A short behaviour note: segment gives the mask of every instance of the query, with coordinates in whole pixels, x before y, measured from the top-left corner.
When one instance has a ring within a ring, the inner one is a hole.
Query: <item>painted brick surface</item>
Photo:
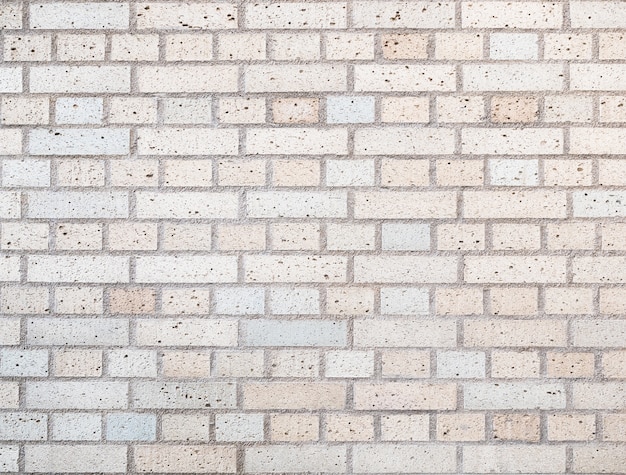
[[[0,300],[0,473],[417,474],[626,474],[626,200],[626,3],[612,0],[411,1],[397,0],[193,0],[8,0],[0,3]]]

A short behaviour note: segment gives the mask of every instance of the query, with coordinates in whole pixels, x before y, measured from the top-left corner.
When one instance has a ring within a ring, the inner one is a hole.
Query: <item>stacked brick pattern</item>
[[[0,3],[0,185],[0,473],[543,473],[626,474],[626,1],[356,1],[315,2],[29,1]]]

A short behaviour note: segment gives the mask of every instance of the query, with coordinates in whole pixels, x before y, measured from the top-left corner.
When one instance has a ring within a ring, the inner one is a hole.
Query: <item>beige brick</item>
[[[136,34],[115,34],[111,36],[111,60],[116,61],[154,61],[158,60],[159,52],[159,39],[158,35],[148,34]]]
[[[102,350],[81,350],[73,349],[71,350],[59,350],[54,353],[53,363],[55,376],[62,377],[98,377],[102,375]]]
[[[213,37],[209,34],[176,34],[165,36],[165,59],[168,61],[208,61],[212,59],[213,53]]]
[[[483,313],[483,291],[479,288],[469,288],[441,288],[436,290],[436,311],[438,315],[477,315]]]
[[[363,315],[373,313],[374,309],[374,294],[372,290],[366,288],[352,287],[338,287],[334,288],[332,287],[327,290],[326,299],[326,312],[330,314]]]
[[[381,353],[382,357],[382,376],[385,378],[426,378],[430,376],[430,352],[419,350],[386,350]]]
[[[164,228],[163,248],[169,250],[200,250],[207,251],[211,250],[211,225],[201,225],[184,224],[172,225],[168,224]]]
[[[485,110],[484,99],[479,96],[438,96],[436,100],[437,120],[442,123],[469,122],[481,122],[485,117]]]
[[[319,99],[315,98],[286,98],[282,99],[277,99],[273,101],[272,106],[273,120],[277,123],[317,123],[319,120]]]
[[[235,224],[231,225],[225,224],[218,226],[217,235],[219,249],[224,250],[262,250],[266,248],[265,226],[252,224],[248,225],[241,225]]]
[[[540,421],[539,416],[527,414],[495,414],[493,420],[493,433],[494,439],[503,440],[531,442],[538,442],[540,435]]]
[[[57,36],[57,59],[64,61],[102,61],[105,57],[105,44],[106,40],[105,35],[101,35],[97,34],[89,35],[82,34],[78,35],[72,34],[62,34]]]
[[[261,186],[265,184],[266,178],[266,162],[263,160],[252,160],[248,161],[234,160],[222,160],[218,162],[218,184],[221,186]]]
[[[596,433],[596,429],[595,416],[588,414],[552,414],[548,416],[548,440],[555,441],[589,441],[595,439]]]
[[[114,288],[109,291],[109,303],[111,312],[121,314],[148,314],[155,312],[155,299],[156,293],[154,289],[146,288]]]
[[[617,60],[626,58],[626,36],[622,33],[617,32],[613,33],[599,33],[599,59],[606,60],[617,59]]]
[[[491,376],[495,378],[517,379],[528,378],[535,378],[540,376],[540,358],[538,352],[534,351],[510,351],[498,350],[492,351],[491,370]]]
[[[437,184],[441,186],[469,186],[482,185],[484,178],[484,165],[482,160],[456,160],[452,161],[446,160],[438,160],[436,164]]]
[[[591,185],[593,181],[592,164],[592,160],[546,160],[544,163],[544,184],[548,186],[587,186]]]
[[[533,315],[537,313],[538,305],[538,295],[537,288],[513,288],[495,287],[490,289],[491,305],[491,310],[494,315]]]
[[[157,250],[157,225],[154,223],[111,223],[108,228],[109,242],[109,249],[114,250]]]
[[[190,446],[180,445],[176,446],[166,445],[138,445],[133,448],[133,458],[137,471],[143,473],[156,473],[160,472],[179,473],[187,473],[191,471],[199,473],[212,473],[216,472],[227,473],[236,473],[236,448],[226,446],[210,446],[204,445]]]
[[[446,32],[437,32],[435,35],[435,58],[441,60],[478,60],[483,58],[483,41],[484,35],[480,33]]]
[[[243,407],[247,409],[306,409],[310,410],[329,409],[341,409],[345,407],[346,388],[344,383],[322,383],[318,382],[304,383],[288,382],[258,383],[244,383],[243,392]]]
[[[210,416],[195,414],[190,415],[178,414],[164,414],[162,417],[161,428],[163,440],[168,441],[209,441],[209,436]]]
[[[384,97],[381,102],[381,118],[382,122],[391,123],[427,123],[429,120],[429,106],[427,97]]]
[[[321,55],[320,49],[321,39],[320,35],[316,33],[275,33],[270,35],[270,55],[272,59],[292,61],[294,60],[307,61],[312,61],[319,60]]]
[[[261,377],[264,373],[263,364],[264,366],[264,358],[263,351],[244,351],[239,350],[235,351],[221,351],[215,352],[215,373],[221,377]]]
[[[476,441],[485,440],[485,415],[476,413],[462,413],[458,414],[437,414],[437,440],[444,441]]]
[[[165,351],[162,356],[163,376],[167,377],[182,378],[205,378],[210,376],[210,352],[180,351]]]
[[[594,371],[594,355],[591,353],[547,353],[547,374],[549,377],[566,378],[580,378],[593,377]]]
[[[566,322],[558,320],[506,320],[466,320],[464,326],[464,341],[467,346],[511,346],[516,347],[539,346],[566,346]]]
[[[539,114],[538,103],[537,99],[533,97],[521,96],[498,96],[491,99],[491,121],[497,123],[529,123],[536,122]]]
[[[574,34],[553,33],[544,35],[544,59],[576,60],[591,59],[592,53],[592,40],[591,35],[585,34]]]
[[[423,59],[428,57],[428,35],[420,34],[387,34],[381,36],[381,44],[384,59]]]
[[[253,65],[245,67],[245,87],[247,92],[304,92],[309,93],[327,91],[346,91],[347,74],[345,66],[337,65],[303,65],[299,66],[287,65]]]
[[[291,442],[300,442],[315,441],[319,440],[319,416],[315,415],[301,414],[275,414],[270,416],[270,437],[272,441]]]
[[[51,35],[6,35],[4,39],[4,61],[50,61],[51,57]]]
[[[273,175],[273,184],[276,186],[292,187],[303,186],[318,186],[320,182],[320,162],[317,160],[304,160],[290,159],[288,160],[274,160],[272,163]]]
[[[170,3],[166,4],[155,2],[146,2],[138,5],[136,16],[138,29],[173,29],[216,30],[237,28],[237,10],[234,4],[208,3],[197,4],[191,3]]]
[[[49,101],[47,98],[31,97],[4,97],[1,102],[2,113],[1,118],[2,124],[10,125],[25,124],[47,124],[49,121]]]

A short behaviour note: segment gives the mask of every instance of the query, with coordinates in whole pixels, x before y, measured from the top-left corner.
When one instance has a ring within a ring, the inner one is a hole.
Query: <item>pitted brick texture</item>
[[[353,0],[268,1],[8,0],[0,3],[0,464],[0,473],[416,474],[626,474],[626,3],[620,1],[536,0],[439,1]]]

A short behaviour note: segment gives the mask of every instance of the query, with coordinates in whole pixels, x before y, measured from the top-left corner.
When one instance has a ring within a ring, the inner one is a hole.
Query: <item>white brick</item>
[[[319,293],[318,289],[298,287],[284,287],[280,288],[273,287],[270,292],[270,301],[271,313],[279,315],[292,315],[315,314],[319,313]]]
[[[25,404],[27,408],[32,409],[123,409],[127,407],[128,383],[124,382],[74,382],[42,381],[40,382],[27,382],[25,386]]]
[[[72,446],[60,445],[33,445],[25,447],[25,467],[28,472],[39,473],[61,472],[70,473],[84,473],[90,470],[96,470],[103,473],[114,473],[125,472],[127,465],[127,450],[125,446],[117,445],[76,445]]]
[[[355,153],[359,155],[445,155],[454,153],[454,132],[450,129],[420,129],[405,127],[386,127],[377,129],[359,128],[355,134]]]
[[[251,192],[247,194],[247,206],[248,216],[252,218],[280,218],[284,217],[295,218],[339,218],[347,216],[347,194],[343,191],[290,192],[274,191],[266,192]]]
[[[2,444],[4,445],[0,445],[0,472],[19,472],[18,462],[20,451],[19,446],[15,445],[6,445]]]
[[[126,66],[32,66],[30,70],[30,92],[35,93],[130,93],[130,68]]]
[[[34,218],[75,219],[128,218],[128,195],[124,192],[83,192],[61,191],[57,192],[51,191],[28,192],[28,216]]]
[[[119,319],[102,319],[84,318],[58,319],[52,320],[44,318],[37,318],[27,321],[27,336],[26,340],[29,345],[39,345],[44,346],[48,345],[105,346],[116,346],[129,345],[129,326],[127,320]]]
[[[83,3],[39,3],[30,5],[30,27],[34,29],[118,29],[129,28],[129,6],[125,3],[114,4],[102,2],[87,2]]]
[[[381,283],[452,283],[457,281],[457,259],[453,257],[417,256],[354,256],[354,276],[355,282]]]
[[[136,258],[136,282],[147,283],[200,283],[223,282],[235,282],[237,278],[237,272],[236,257],[226,256],[160,256],[152,257],[146,256]]]
[[[125,155],[130,151],[129,129],[36,129],[29,132],[30,151],[31,155]]]
[[[137,214],[139,218],[148,219],[162,218],[187,219],[226,218],[237,218],[239,201],[237,195],[233,193],[180,192],[163,193],[145,192],[136,192],[136,199]]]
[[[559,3],[551,2],[530,2],[518,1],[506,3],[495,1],[483,1],[477,2],[462,2],[462,28],[505,28],[528,29],[545,29],[561,28],[563,21],[563,7]]]
[[[427,289],[416,288],[388,287],[384,287],[380,289],[381,309],[381,314],[398,315],[427,315],[429,312],[429,294]]]
[[[564,473],[566,465],[566,455],[564,446],[488,446],[467,446],[463,448],[464,470],[470,473],[519,473],[523,472],[538,473]]]
[[[327,2],[315,4],[301,2],[285,3],[272,3],[262,2],[254,4],[246,5],[246,27],[252,29],[323,29],[328,28],[337,29],[346,27],[346,3],[332,2]]]
[[[236,129],[186,129],[163,128],[159,129],[140,129],[138,133],[138,154],[143,155],[236,155],[238,150],[238,135]]]
[[[198,346],[235,346],[237,342],[237,322],[230,320],[211,320],[183,319],[177,320],[169,319],[149,320],[143,319],[136,322],[136,331],[138,344],[142,346],[183,346],[187,347]]]
[[[409,65],[405,66],[395,65],[354,65],[355,91],[364,92],[380,91],[385,92],[400,92],[405,91],[409,92],[426,91],[456,91],[456,73],[453,66],[445,65]]]
[[[57,413],[52,415],[51,421],[52,429],[52,440],[73,441],[99,441],[101,437],[101,429],[102,423],[100,414],[82,413]]]
[[[22,150],[22,132],[17,129],[4,129],[0,131],[0,153],[4,155],[17,155],[21,154]]]
[[[455,8],[453,2],[443,2],[433,3],[421,1],[410,1],[374,2],[359,1],[354,3],[353,10],[353,26],[357,28],[450,28],[454,27]]]
[[[253,65],[245,67],[245,92],[298,92],[345,91],[347,87],[347,72],[345,66],[337,65],[258,65]]]
[[[12,412],[0,414],[0,440],[25,440],[34,441],[47,439],[47,429],[48,419],[47,415],[39,413]]]
[[[127,257],[85,256],[30,256],[28,263],[28,282],[65,282],[116,283],[129,281],[129,263]]]
[[[521,64],[512,63],[508,64],[475,64],[463,66],[463,90],[470,91],[561,91],[563,87],[563,67],[558,64]]]
[[[426,445],[398,444],[362,445],[354,446],[353,462],[355,473],[422,473],[433,472],[435,468],[437,473],[453,473],[457,467],[455,447],[451,445]]]
[[[237,80],[237,67],[222,65],[202,66],[198,65],[180,66],[140,66],[137,71],[138,91],[144,93],[185,93],[218,92],[234,92],[238,91]]]
[[[490,55],[491,59],[500,60],[536,60],[538,56],[538,38],[536,34],[528,33],[492,33],[490,36]]]
[[[55,113],[57,124],[98,124],[102,123],[103,113],[103,98],[77,98],[61,98],[57,99]]]
[[[137,5],[137,28],[142,29],[172,29],[199,30],[231,29],[237,27],[237,9],[235,4],[223,3],[177,3],[145,2]]]
[[[462,133],[462,150],[463,154],[518,155],[553,155],[563,153],[563,134],[561,129],[551,129],[547,128],[535,129],[489,128],[465,128]]]
[[[466,409],[480,410],[485,409],[491,410],[522,409],[565,409],[565,387],[561,384],[556,383],[552,384],[523,382],[480,383],[465,383],[464,388],[464,404]]]
[[[346,129],[330,129],[326,130],[309,128],[287,128],[283,129],[248,129],[247,136],[246,152],[250,154],[269,155],[346,155],[348,138]]]

